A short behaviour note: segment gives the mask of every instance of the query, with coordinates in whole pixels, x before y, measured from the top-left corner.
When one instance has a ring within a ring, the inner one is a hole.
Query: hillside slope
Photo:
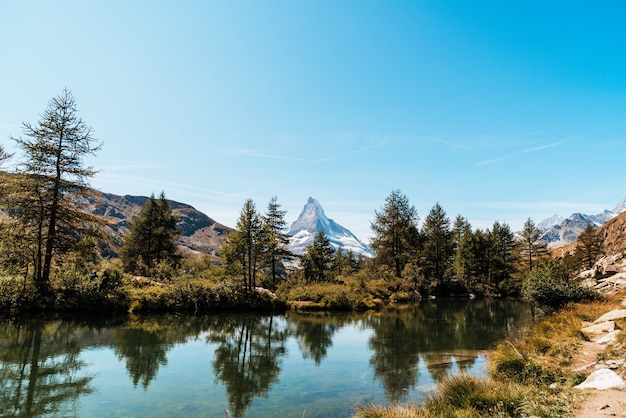
[[[178,223],[183,233],[179,241],[182,247],[193,252],[205,253],[219,256],[219,249],[228,235],[233,229],[217,222],[189,205],[168,199],[174,213],[180,218]],[[92,213],[102,216],[106,220],[105,233],[107,237],[104,250],[107,256],[115,256],[121,245],[123,236],[128,230],[128,221],[139,214],[143,206],[149,198],[142,196],[121,196],[108,193],[96,192],[93,197],[89,199],[89,205]]]

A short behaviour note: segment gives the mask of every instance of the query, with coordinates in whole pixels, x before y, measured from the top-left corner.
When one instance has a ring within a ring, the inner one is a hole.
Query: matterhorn
[[[297,219],[292,225],[288,233],[291,237],[290,240],[289,249],[295,254],[303,254],[306,250],[313,242],[317,234],[322,230],[329,239],[331,244],[335,249],[340,248],[344,251],[351,251],[355,254],[371,258],[374,257],[374,253],[367,245],[363,243],[350,231],[327,217],[318,201],[309,196],[307,203]]]

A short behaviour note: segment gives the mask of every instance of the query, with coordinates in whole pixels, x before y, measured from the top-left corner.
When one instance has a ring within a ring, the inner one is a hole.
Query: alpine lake
[[[356,405],[371,403],[419,402],[435,390],[439,381],[450,375],[464,373],[479,376],[487,375],[487,352],[506,339],[524,336],[532,326],[533,317],[530,305],[516,300],[443,299],[398,306],[381,311],[360,313],[291,312],[281,315],[233,314],[144,316],[5,319],[0,327],[0,416],[47,417],[350,417]]]

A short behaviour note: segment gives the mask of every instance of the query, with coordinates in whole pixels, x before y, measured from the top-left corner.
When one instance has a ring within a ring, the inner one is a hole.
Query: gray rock
[[[594,321],[595,324],[597,324],[608,321],[613,321],[619,319],[626,318],[626,309],[620,309],[618,310],[614,310],[607,313],[603,315],[599,318]]]
[[[615,330],[615,323],[612,321],[609,321],[601,323],[582,328],[581,331],[586,337],[592,340],[597,337],[611,332]]]
[[[599,390],[614,389],[621,389],[626,388],[626,385],[620,376],[611,370],[607,369],[599,369],[590,374],[585,381],[574,387],[577,389],[595,389]]]
[[[611,332],[608,332],[610,333],[604,335],[594,342],[597,344],[603,345],[607,345],[616,342],[617,338],[617,336],[622,332],[619,330],[615,330]]]

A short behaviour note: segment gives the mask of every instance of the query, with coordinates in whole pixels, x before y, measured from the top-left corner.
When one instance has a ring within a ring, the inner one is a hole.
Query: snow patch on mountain
[[[371,258],[374,257],[374,253],[367,245],[363,243],[350,231],[327,217],[322,207],[316,199],[309,197],[307,203],[297,219],[292,225],[288,233],[291,237],[290,240],[289,249],[295,254],[303,254],[306,250],[313,242],[318,232],[323,231],[329,239],[331,244],[335,249],[340,248],[345,251],[351,251],[355,254]]]
[[[552,227],[560,224],[566,219],[561,216],[561,215],[556,214],[542,221],[538,224],[537,223],[537,228],[538,228],[543,231],[547,230]]]
[[[537,226],[543,233],[542,239],[549,244],[547,245],[551,248],[559,247],[576,241],[578,236],[590,223],[598,227],[602,225],[622,212],[626,211],[626,198],[612,210],[605,210],[601,213],[594,215],[590,215],[579,213],[575,213],[565,219],[557,215],[555,215],[541,222]]]

